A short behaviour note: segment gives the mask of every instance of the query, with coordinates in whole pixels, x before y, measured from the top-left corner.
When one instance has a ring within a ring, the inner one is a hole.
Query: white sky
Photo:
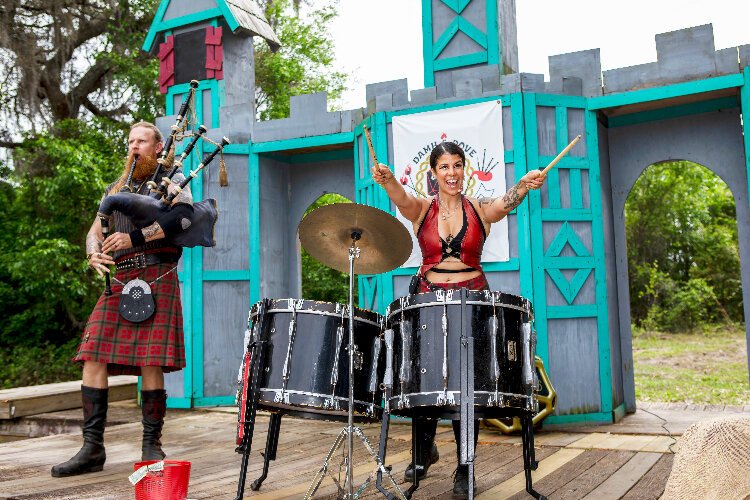
[[[547,56],[600,47],[603,70],[656,61],[654,38],[656,34],[709,23],[713,24],[715,47],[719,49],[750,43],[750,2],[743,0],[636,0],[616,2],[597,0],[516,0],[520,72],[548,74]],[[365,107],[365,84],[407,78],[410,90],[423,88],[422,38],[421,31],[421,0],[378,0],[370,3],[360,0],[339,0],[339,15],[330,29],[336,45],[337,67],[350,74],[350,88],[341,101],[343,109]]]

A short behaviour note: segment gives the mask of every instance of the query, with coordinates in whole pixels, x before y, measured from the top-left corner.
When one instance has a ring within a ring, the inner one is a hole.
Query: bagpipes
[[[183,130],[187,123],[186,113],[194,95],[199,82],[193,79],[190,84],[190,89],[181,106],[175,123],[171,128],[171,132],[157,161],[158,165],[147,185],[151,191],[147,196],[133,193],[129,186],[137,160],[136,156],[128,172],[128,180],[120,192],[105,196],[99,207],[97,214],[102,224],[102,233],[106,239],[109,232],[109,223],[114,211],[122,212],[138,230],[152,224],[174,208],[173,202],[178,195],[199,172],[215,158],[230,141],[225,137],[207,157],[178,184],[172,183],[172,178],[207,130],[203,125],[199,126],[179,158],[173,162],[172,168],[167,171],[168,158],[178,133]],[[181,247],[215,246],[214,229],[218,216],[216,200],[210,198],[192,204],[193,212],[190,225],[181,232],[168,238],[169,242]],[[160,183],[157,186],[156,181],[165,172]]]

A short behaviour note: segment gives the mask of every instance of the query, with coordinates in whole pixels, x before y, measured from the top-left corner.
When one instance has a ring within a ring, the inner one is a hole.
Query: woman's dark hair
[[[462,163],[466,164],[465,154],[462,148],[455,143],[451,142],[440,142],[432,151],[430,155],[430,167],[434,170],[437,164],[438,158],[444,154],[455,155],[453,154],[460,156]]]

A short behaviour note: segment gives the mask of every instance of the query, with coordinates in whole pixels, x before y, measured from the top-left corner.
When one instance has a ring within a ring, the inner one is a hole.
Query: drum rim
[[[386,319],[390,320],[392,316],[408,310],[424,307],[449,305],[453,306],[461,304],[460,298],[448,301],[444,301],[437,298],[438,292],[427,292],[407,295],[394,300],[386,310]],[[498,300],[494,301],[494,306],[504,308],[513,309],[528,314],[531,320],[533,317],[533,306],[530,300],[522,296],[499,291],[489,291],[493,294],[499,295]],[[476,290],[468,290],[470,295],[467,301],[467,305],[476,305],[493,306],[493,302],[484,298],[486,291]],[[411,299],[409,304],[405,307],[401,307],[402,299],[407,297]],[[480,295],[483,300],[479,300],[471,295]],[[460,291],[455,289],[454,293]],[[411,302],[416,299],[418,302]]]
[[[267,312],[286,312],[290,313],[294,312],[289,306],[289,301],[301,302],[296,310],[297,314],[315,314],[342,317],[342,308],[348,305],[339,303],[309,299],[281,298],[268,299],[270,302]],[[380,322],[384,320],[383,315],[371,310],[361,308],[354,306],[354,315],[355,321],[363,321],[372,323],[376,326],[381,326]],[[263,301],[261,300],[254,304],[250,310],[250,318],[256,317],[258,308]]]

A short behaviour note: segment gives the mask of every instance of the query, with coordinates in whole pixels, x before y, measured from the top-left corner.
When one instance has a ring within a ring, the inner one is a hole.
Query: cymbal
[[[299,224],[299,235],[302,246],[314,258],[328,267],[345,273],[349,273],[349,249],[352,244],[352,233],[356,232],[362,235],[356,245],[360,250],[360,256],[354,260],[354,274],[377,274],[389,271],[403,264],[411,254],[412,240],[408,231],[401,222],[387,212],[370,206],[353,203],[338,203],[320,207],[309,213]]]

